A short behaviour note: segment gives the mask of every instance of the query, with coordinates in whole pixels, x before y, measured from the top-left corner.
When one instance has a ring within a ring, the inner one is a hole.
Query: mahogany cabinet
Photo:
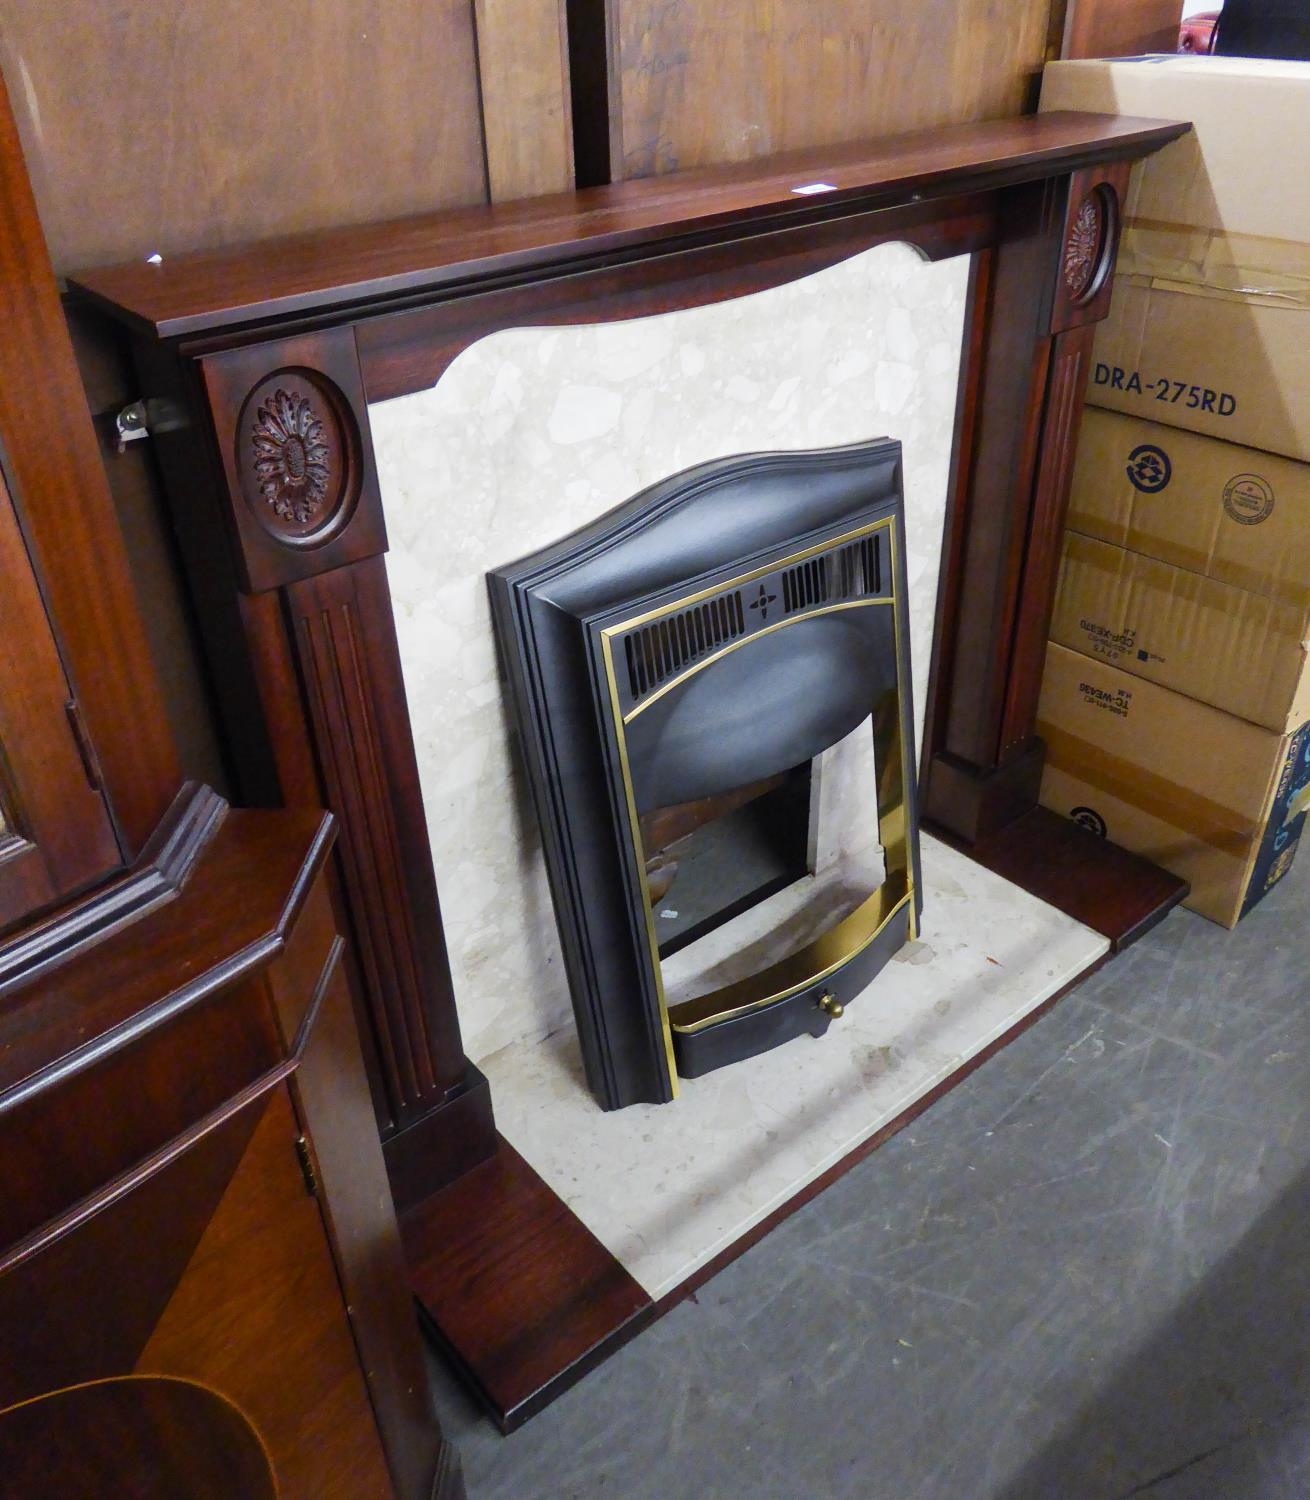
[[[343,970],[343,948],[324,875],[335,826],[321,811],[237,812],[200,786],[182,786],[180,760],[7,101],[0,87],[0,622],[4,666],[0,676],[0,1494],[11,1497],[100,1496],[418,1500],[464,1494],[434,1415]]]
[[[4,1208],[0,1245],[0,1486],[11,1500],[118,1493],[295,1500],[409,1500],[463,1495],[452,1457],[437,1435],[382,1157],[358,1050],[323,867],[334,835],[328,814],[232,811],[211,791],[187,787],[138,866],[105,890],[0,948],[0,1139]]]

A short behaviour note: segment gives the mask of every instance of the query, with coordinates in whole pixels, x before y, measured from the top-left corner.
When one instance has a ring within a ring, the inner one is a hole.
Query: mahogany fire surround
[[[517,1424],[660,1310],[495,1133],[486,1081],[462,1054],[385,573],[386,530],[369,437],[368,404],[432,386],[461,349],[500,327],[625,319],[733,297],[804,276],[878,243],[905,240],[930,259],[972,253],[971,283],[921,768],[925,824],[1122,945],[1182,897],[1180,882],[1036,807],[1043,751],[1033,729],[1076,431],[1095,323],[1108,311],[1122,197],[1131,165],[1188,130],[1184,123],[1058,113],[939,130],[508,204],[467,209],[78,274],[72,286],[127,327],[207,648],[237,798],[252,805],[330,806],[340,823],[335,890],[381,1133],[418,1293],[438,1333],[506,1428]]]

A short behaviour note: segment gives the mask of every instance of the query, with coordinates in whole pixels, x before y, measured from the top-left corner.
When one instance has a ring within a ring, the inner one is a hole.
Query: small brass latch
[[[844,1014],[844,1007],[830,992],[825,994],[816,1002],[819,1009],[825,1013],[833,1020],[840,1019]]]
[[[319,1193],[319,1183],[317,1166],[311,1144],[306,1135],[302,1134],[296,1137],[294,1144],[297,1157],[305,1184],[306,1190],[309,1196],[317,1198]]]

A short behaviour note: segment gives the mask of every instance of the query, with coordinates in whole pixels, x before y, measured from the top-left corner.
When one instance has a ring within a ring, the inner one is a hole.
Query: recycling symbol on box
[[[1129,456],[1126,473],[1134,487],[1143,493],[1152,494],[1160,492],[1169,484],[1172,474],[1172,463],[1162,448],[1152,444],[1143,444],[1133,449]]]

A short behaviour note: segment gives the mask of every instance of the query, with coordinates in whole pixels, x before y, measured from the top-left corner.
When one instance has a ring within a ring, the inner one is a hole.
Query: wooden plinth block
[[[384,1140],[383,1150],[392,1193],[400,1213],[425,1200],[493,1154],[497,1144],[490,1090],[485,1076],[470,1062],[459,1085],[425,1116]]]
[[[1036,803],[1044,762],[1044,746],[1036,740],[1028,750],[1002,766],[984,771],[945,751],[932,756],[924,783],[923,817],[968,847],[996,833],[1027,813]]]
[[[653,1319],[653,1300],[503,1138],[495,1155],[401,1217],[401,1233],[413,1286],[429,1333],[479,1395],[504,1433],[513,1431]]]

